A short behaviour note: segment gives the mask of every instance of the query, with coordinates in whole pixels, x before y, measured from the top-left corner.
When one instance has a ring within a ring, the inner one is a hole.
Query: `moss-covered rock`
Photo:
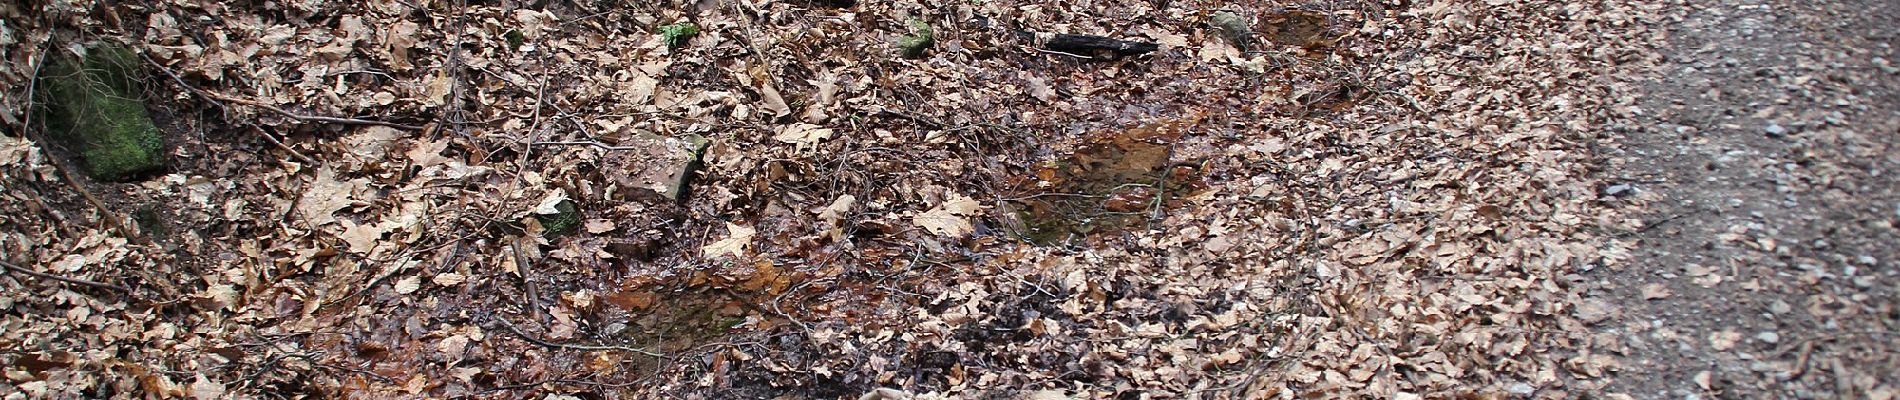
[[[164,167],[164,146],[160,132],[143,104],[143,70],[139,68],[138,56],[126,47],[108,44],[90,46],[84,56],[62,53],[50,57],[39,79],[45,123],[51,139],[71,147],[82,159],[88,173],[94,180],[125,181],[148,176]]]
[[[1232,11],[1221,10],[1214,13],[1210,16],[1208,22],[1220,36],[1239,49],[1245,50],[1253,43],[1254,36],[1249,23],[1244,17],[1237,13]]]
[[[665,137],[649,133],[642,133],[633,139],[621,143],[626,149],[608,153],[601,162],[602,169],[608,172],[608,177],[618,188],[618,200],[628,200],[656,204],[664,202],[678,202],[685,196],[694,172],[703,166],[703,156],[711,141],[699,135],[687,135],[683,137]]]
[[[896,45],[904,58],[921,58],[934,43],[934,32],[930,26],[922,20],[913,18],[908,23],[912,34],[900,37],[897,41]]]

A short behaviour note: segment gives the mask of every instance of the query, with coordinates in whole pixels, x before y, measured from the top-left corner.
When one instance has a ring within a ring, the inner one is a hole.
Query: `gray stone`
[[[1535,388],[1528,384],[1520,382],[1510,385],[1506,390],[1510,393],[1519,396],[1527,397],[1535,393]]]
[[[1222,10],[1214,13],[1209,19],[1209,23],[1223,38],[1236,47],[1244,50],[1253,40],[1253,34],[1249,22],[1237,12]]]
[[[1787,134],[1788,130],[1777,123],[1771,122],[1763,129],[1769,137],[1780,137]]]
[[[1611,185],[1605,188],[1603,192],[1606,195],[1619,197],[1628,195],[1634,193],[1634,186],[1627,184],[1614,184],[1616,185]]]

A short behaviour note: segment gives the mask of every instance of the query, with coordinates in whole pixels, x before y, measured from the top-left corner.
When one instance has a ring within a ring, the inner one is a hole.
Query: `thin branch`
[[[20,134],[24,137],[32,128],[33,117],[37,91],[37,83],[47,58],[46,50],[47,46],[43,44],[39,47],[40,56],[33,67],[33,75],[28,81],[25,106],[26,108],[23,118]]]
[[[91,281],[82,279],[72,278],[38,272],[4,261],[0,261],[0,267],[4,267],[8,271],[19,273],[25,275],[42,279],[52,280],[65,283],[109,290],[125,293],[131,292],[128,288],[121,286]]]
[[[1060,51],[1037,48],[1033,49],[1039,52],[1051,54],[1064,55],[1078,58],[1088,60],[1092,60],[1097,58],[1089,56],[1071,53]]]
[[[643,349],[625,346],[609,345],[592,345],[557,343],[548,341],[525,333],[502,316],[495,316],[491,318],[497,321],[510,332],[528,342],[546,347],[579,350],[597,351],[606,350],[614,350],[630,352],[664,359],[668,358],[663,354]]]
[[[599,141],[589,140],[582,140],[580,141],[544,141],[532,143],[534,145],[540,146],[555,145],[583,145],[590,146],[604,150],[611,151],[635,150],[642,148],[637,146],[620,146],[608,145]]]
[[[545,322],[545,316],[542,311],[541,302],[531,276],[532,276],[531,266],[521,248],[521,241],[527,239],[519,238],[508,242],[513,252],[518,275],[522,282],[527,305],[530,309],[530,314]]]
[[[384,121],[299,114],[291,112],[276,106],[253,100],[230,96],[197,88],[188,84],[179,76],[168,68],[149,57],[141,54],[142,58],[165,74],[186,90],[203,97],[218,101],[240,104],[264,109],[298,121],[309,122],[351,125],[364,125],[383,126],[401,130],[420,131],[424,127]]]
[[[69,184],[72,188],[97,209],[104,221],[123,236],[137,243],[146,243],[145,239],[121,220],[107,205],[84,186],[70,170],[58,162],[50,162]]]

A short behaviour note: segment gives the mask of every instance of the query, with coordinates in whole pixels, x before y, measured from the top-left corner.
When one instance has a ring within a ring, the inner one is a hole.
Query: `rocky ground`
[[[1646,205],[1643,228],[1621,237],[1637,244],[1627,264],[1583,274],[1593,286],[1587,301],[1609,314],[1599,326],[1624,347],[1620,378],[1607,389],[1640,398],[1893,398],[1896,394],[1896,324],[1900,322],[1900,253],[1895,226],[1900,214],[1900,71],[1894,63],[1900,5],[1890,2],[1687,1],[1660,8],[1670,37],[1654,76],[1631,82],[1643,93],[1623,124],[1612,127],[1623,134],[1604,153],[1611,157],[1605,176],[1613,195]]]
[[[1894,49],[1900,6],[1876,1],[1396,2],[896,2],[707,0],[688,2],[367,1],[217,2],[162,0],[134,5],[68,1],[0,4],[4,127],[0,140],[0,397],[13,398],[722,398],[742,399],[1541,398],[1893,398],[1895,343],[1900,104]],[[165,170],[129,182],[87,178],[75,144],[37,117],[41,61],[103,39],[139,50],[147,106],[169,145]],[[1153,45],[1141,55],[1053,46],[1057,33],[1096,35]]]

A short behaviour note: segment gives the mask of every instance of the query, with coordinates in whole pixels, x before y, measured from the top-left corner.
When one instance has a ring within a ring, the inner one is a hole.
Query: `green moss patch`
[[[689,23],[680,23],[660,26],[659,30],[662,37],[662,41],[670,48],[677,48],[682,46],[688,41],[699,33],[699,29],[695,24]]]
[[[572,200],[559,202],[554,208],[560,212],[553,214],[534,215],[545,230],[543,236],[552,237],[564,235],[574,232],[581,225],[580,214],[576,205]]]
[[[161,134],[142,102],[144,77],[138,63],[138,56],[130,49],[115,45],[94,45],[83,57],[62,52],[50,57],[39,78],[41,108],[50,138],[72,148],[82,159],[88,174],[94,179],[110,181],[126,181],[148,176],[164,167],[164,147]]]

